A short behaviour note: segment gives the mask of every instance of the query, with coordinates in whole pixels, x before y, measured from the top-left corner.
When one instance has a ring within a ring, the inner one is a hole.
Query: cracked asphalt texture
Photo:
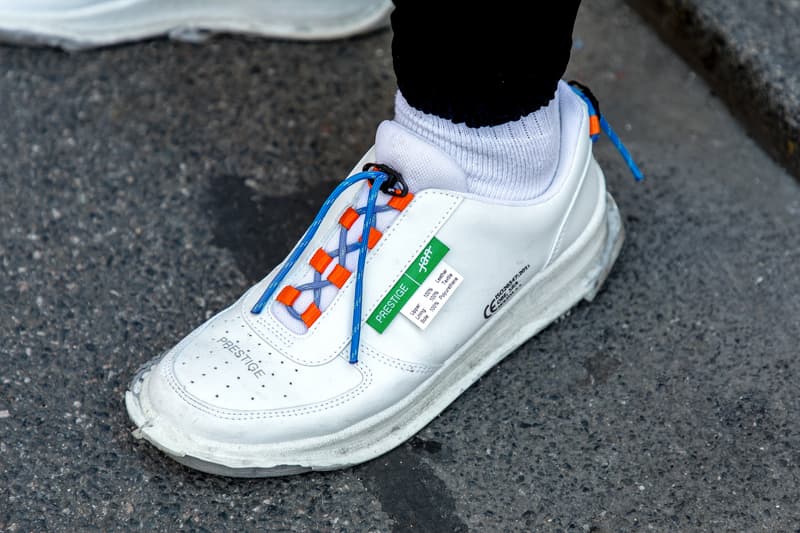
[[[800,335],[800,187],[749,138],[712,91],[619,0],[595,0],[582,6],[569,75],[589,84],[649,178],[636,185],[608,141],[600,141],[596,151],[624,217],[629,239],[603,293],[519,348],[406,445],[367,464],[342,471],[263,480],[226,479],[190,471],[132,436],[122,397],[134,370],[232,301],[282,257],[303,231],[326,194],[370,145],[377,123],[391,114],[394,85],[388,31],[336,43],[304,44],[222,36],[200,46],[159,40],[74,55],[52,50],[0,46],[0,531],[144,530],[485,531],[534,530],[621,531],[625,530],[792,531],[800,525],[800,418],[798,342]]]

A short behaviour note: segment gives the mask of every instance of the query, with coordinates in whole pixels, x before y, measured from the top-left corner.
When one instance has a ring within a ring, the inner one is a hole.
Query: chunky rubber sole
[[[168,35],[173,40],[198,42],[218,33],[238,33],[295,40],[328,40],[348,37],[386,26],[392,7],[390,0],[353,0],[338,13],[333,8],[310,10],[299,5],[295,10],[272,6],[268,0],[107,0],[94,5],[50,9],[29,7],[21,0],[11,5],[9,0],[0,3],[0,40],[19,44],[53,46],[72,51],[87,49]]]
[[[148,375],[156,360],[147,364],[137,373],[126,396],[126,405],[129,414],[138,427],[134,434],[149,441],[177,461],[192,468],[214,474],[237,477],[263,477],[296,474],[313,470],[334,470],[362,463],[384,454],[409,439],[431,421],[478,379],[522,344],[560,317],[583,299],[591,301],[596,296],[619,254],[624,238],[624,232],[617,206],[610,195],[606,195],[583,235],[552,264],[535,277],[505,305],[456,353],[436,372],[400,402],[351,427],[331,435],[278,444],[236,445],[200,439],[174,431],[169,425],[159,422],[157,411],[147,400]]]

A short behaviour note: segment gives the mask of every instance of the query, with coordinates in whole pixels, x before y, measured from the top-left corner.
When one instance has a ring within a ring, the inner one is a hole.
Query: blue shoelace
[[[380,165],[368,165],[364,168],[370,168],[347,178],[337,186],[325,201],[305,234],[251,310],[252,314],[260,314],[273,296],[277,289],[305,251],[334,203],[344,191],[352,186],[365,180],[372,180],[366,205],[355,210],[358,215],[365,217],[361,238],[358,242],[347,245],[347,228],[340,228],[338,248],[327,253],[341,265],[345,262],[346,254],[358,251],[349,363],[353,364],[358,362],[361,328],[364,271],[370,233],[375,226],[377,213],[393,209],[386,205],[377,205],[378,194],[380,190],[403,197],[408,191],[405,184],[399,176],[388,168]],[[575,82],[570,82],[570,87],[587,105],[592,125],[590,132],[593,143],[599,139],[600,130],[606,134],[617,149],[638,182],[645,177],[622,142],[605,118],[600,114],[597,100],[586,87]],[[314,304],[319,308],[322,289],[333,284],[328,280],[322,278],[320,271],[315,271],[313,281],[296,287],[297,292],[313,291]],[[301,314],[296,311],[293,306],[285,306],[291,316],[298,320],[302,320]],[[592,118],[597,120],[595,128]],[[399,183],[402,189],[396,189]]]
[[[635,162],[629,152],[604,116],[600,113],[598,100],[587,87],[575,81],[570,81],[569,84],[574,93],[578,95],[587,105],[591,124],[593,119],[597,119],[597,125],[601,131],[605,133],[616,148],[632,173],[636,181],[643,181],[644,175]],[[599,141],[600,133],[595,127],[590,127],[590,135],[593,142]]]
[[[375,227],[377,213],[393,208],[384,205],[380,206],[376,205],[379,192],[386,182],[403,181],[398,175],[393,175],[384,166],[384,170],[366,170],[351,176],[338,185],[326,200],[305,234],[257,302],[251,310],[253,314],[260,314],[282,282],[304,252],[333,204],[340,195],[351,186],[366,180],[372,181],[366,205],[354,211],[365,218],[360,241],[347,245],[347,228],[340,228],[339,249],[329,252],[330,257],[339,258],[339,264],[343,264],[345,255],[358,250],[358,260],[356,274],[354,304],[352,324],[352,336],[349,359],[350,363],[357,363],[360,340],[364,268],[371,230]],[[297,291],[314,290],[314,302],[319,306],[321,289],[333,283],[322,278],[320,272],[316,272],[312,282],[296,287]],[[293,318],[301,320],[300,314],[291,306],[286,306]]]

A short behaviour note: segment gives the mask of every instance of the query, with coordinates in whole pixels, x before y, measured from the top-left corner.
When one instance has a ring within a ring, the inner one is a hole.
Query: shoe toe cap
[[[217,441],[242,442],[274,442],[312,436],[316,433],[337,428],[327,426],[335,423],[335,417],[325,416],[326,411],[354,399],[366,385],[362,371],[341,358],[322,366],[305,366],[285,357],[267,340],[260,337],[248,327],[235,310],[226,310],[210,320],[136,377],[131,387],[142,414],[133,420],[140,426],[151,424],[157,419],[185,433]]]

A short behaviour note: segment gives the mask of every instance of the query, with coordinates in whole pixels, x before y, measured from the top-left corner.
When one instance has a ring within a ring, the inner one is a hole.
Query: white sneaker
[[[386,25],[392,5],[390,0],[0,0],[0,38],[14,42],[52,45],[71,50],[89,48],[154,37],[166,34],[175,39],[197,41],[212,33],[246,33],[269,37],[305,40],[318,40],[340,38],[362,33]]]
[[[466,192],[464,174],[448,155],[391,121],[378,128],[375,148],[361,161],[378,161],[403,173],[412,193],[399,197],[402,182],[390,180],[390,195],[376,189],[391,171],[355,172],[338,190],[370,176],[374,186],[352,187],[324,204],[321,214],[287,260],[231,306],[206,322],[162,357],[140,369],[126,395],[127,409],[140,435],[181,463],[207,472],[235,476],[269,476],[339,468],[370,460],[396,447],[419,431],[490,368],[581,300],[594,298],[621,249],[623,231],[616,205],[606,190],[603,173],[592,155],[589,119],[585,103],[561,84],[562,149],[556,178],[545,195],[529,202],[493,202]],[[375,202],[375,225],[363,228],[370,202]],[[363,273],[363,292],[358,296],[359,272]],[[368,254],[359,238],[368,233]]]

